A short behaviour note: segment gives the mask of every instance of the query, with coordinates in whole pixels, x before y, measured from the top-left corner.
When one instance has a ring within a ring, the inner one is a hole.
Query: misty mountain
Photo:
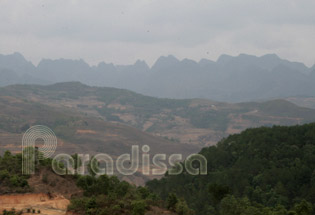
[[[36,67],[30,62],[25,59],[24,56],[19,53],[16,52],[10,55],[1,55],[0,53],[0,68],[2,69],[6,69],[11,70],[18,74],[28,74],[33,73],[36,69]]]
[[[227,55],[220,56],[216,62],[207,59],[203,59],[198,62],[187,59],[179,60],[172,55],[160,57],[151,68],[143,61],[138,60],[134,65],[115,65],[111,63],[102,62],[95,66],[90,66],[83,59],[78,60],[60,59],[56,60],[44,59],[36,66],[29,62],[20,53],[15,53],[11,55],[0,55],[0,85],[4,86],[18,83],[49,84],[68,81],[79,81],[85,84],[96,86],[104,86],[120,88],[131,90],[151,96],[171,98],[204,98],[221,101],[236,102],[255,100],[262,100],[274,98],[294,96],[315,96],[315,65],[311,68],[306,67],[303,63],[293,62],[279,58],[276,54],[269,54],[259,57],[243,54],[235,57]]]

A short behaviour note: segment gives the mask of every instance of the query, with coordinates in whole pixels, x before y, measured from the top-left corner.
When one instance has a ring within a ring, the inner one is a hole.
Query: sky
[[[302,62],[309,66],[315,65],[315,0],[310,0],[0,0],[0,54],[10,54],[14,52],[19,52],[36,65],[43,58],[60,59],[58,58],[82,59],[93,65],[103,61],[118,64],[132,64],[138,59],[144,60],[151,66],[158,57],[171,54],[180,59],[188,58],[198,61],[203,58],[215,60],[222,54],[227,54],[235,56],[241,53],[251,54],[259,56],[270,53],[274,53],[285,59]]]

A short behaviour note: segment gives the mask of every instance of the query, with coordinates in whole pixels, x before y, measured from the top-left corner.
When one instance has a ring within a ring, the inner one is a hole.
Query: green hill
[[[232,135],[227,138],[220,141],[217,145],[202,149],[200,153],[206,157],[208,162],[208,176],[194,176],[184,173],[176,176],[166,175],[162,180],[154,180],[147,183],[148,187],[165,200],[171,191],[178,196],[185,199],[190,207],[194,209],[199,215],[218,214],[230,215],[253,214],[269,215],[303,214],[307,215],[315,213],[313,211],[315,199],[315,124],[308,124],[300,126],[285,127],[283,126],[275,126],[271,128],[264,127],[246,130],[240,134]]]

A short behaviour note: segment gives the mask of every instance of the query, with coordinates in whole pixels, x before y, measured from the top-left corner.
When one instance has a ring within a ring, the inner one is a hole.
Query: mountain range
[[[160,57],[150,68],[145,61],[138,60],[134,65],[115,65],[111,63],[102,62],[95,66],[91,66],[82,59],[78,60],[60,59],[56,60],[46,59],[41,60],[37,66],[28,61],[19,53],[15,53],[10,55],[0,55],[0,86],[5,86],[13,84],[41,84],[43,85],[61,82],[78,81],[91,86],[103,86],[119,88],[131,90],[146,95],[158,97],[183,99],[190,98],[203,98],[227,102],[237,102],[267,100],[275,98],[298,97],[296,96],[310,97],[315,96],[315,65],[310,68],[301,63],[288,61],[280,58],[274,54],[269,54],[259,57],[243,54],[235,57],[226,55],[220,56],[217,61],[212,61],[207,59],[203,59],[198,62],[187,59],[179,60],[172,55]]]

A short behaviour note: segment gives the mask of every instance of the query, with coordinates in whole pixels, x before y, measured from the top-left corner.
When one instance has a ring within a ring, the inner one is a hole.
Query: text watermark
[[[95,175],[104,175],[102,174],[113,175],[116,173],[127,176],[137,174],[135,173],[140,172],[144,175],[153,175],[155,176],[164,175],[167,171],[169,175],[177,175],[185,171],[189,174],[194,175],[207,175],[207,160],[203,155],[197,154],[191,154],[182,162],[183,158],[182,154],[172,154],[168,156],[165,154],[150,154],[150,146],[146,145],[141,146],[137,145],[133,145],[131,148],[131,152],[119,155],[115,161],[109,154],[101,153],[91,156],[88,154],[81,154],[71,155],[63,153],[53,156],[57,148],[57,138],[53,131],[46,126],[36,125],[27,130],[23,136],[22,143],[22,170],[23,174],[28,175],[35,174],[35,166],[37,161],[49,158],[52,158],[52,168],[56,174],[62,175],[71,174],[85,174],[89,173]],[[36,147],[36,140],[41,140],[45,143],[40,147]]]

